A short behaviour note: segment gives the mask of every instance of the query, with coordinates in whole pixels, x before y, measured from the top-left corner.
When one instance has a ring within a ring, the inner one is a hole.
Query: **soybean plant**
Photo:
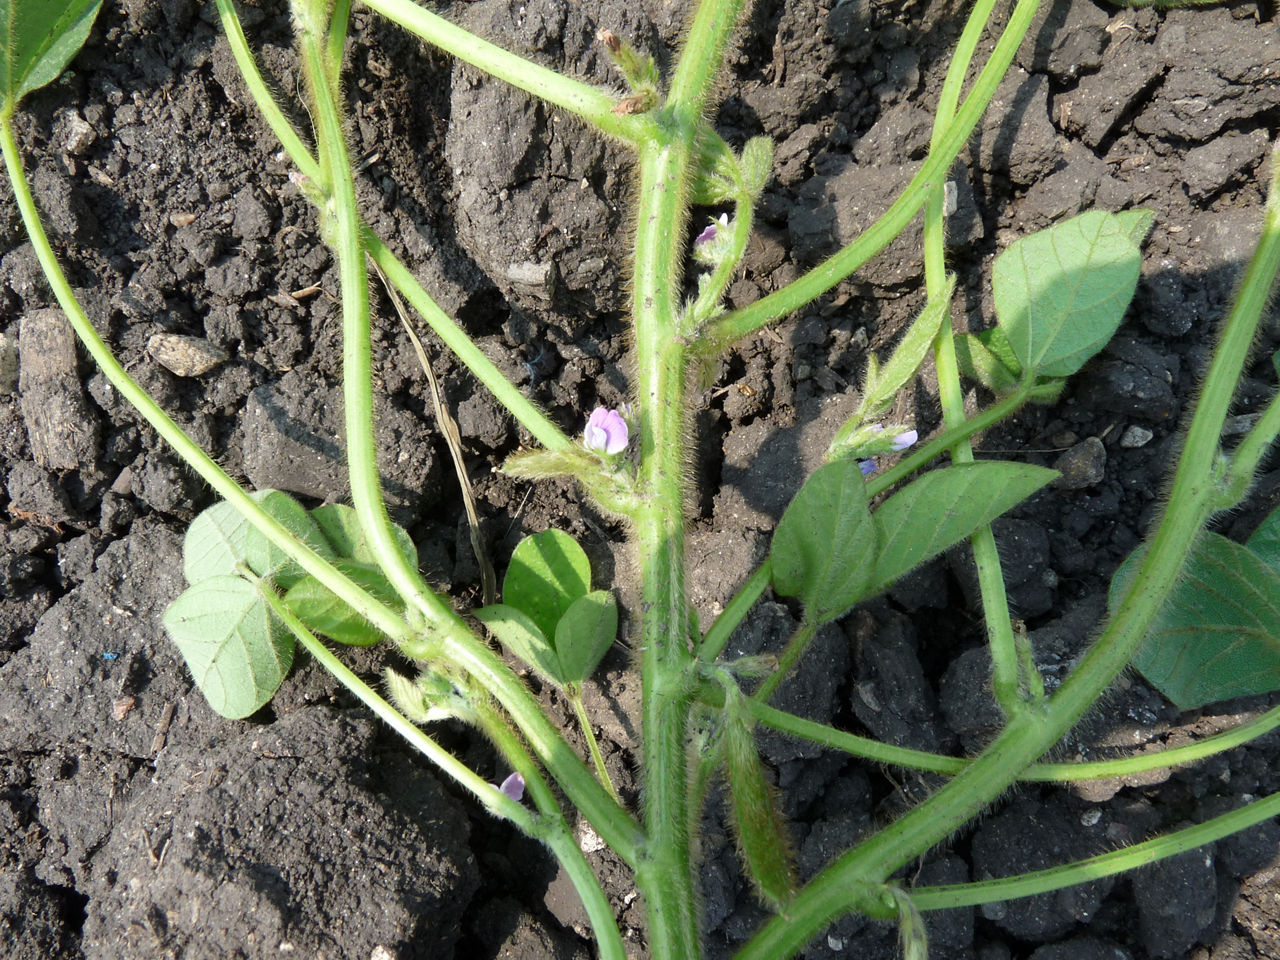
[[[1025,896],[1117,872],[1202,844],[1280,812],[1280,796],[1267,797],[1214,820],[1099,857],[1035,873],[943,887],[912,886],[899,870],[972,820],[1018,779],[1084,780],[1191,761],[1237,744],[1280,723],[1276,710],[1236,730],[1154,756],[1072,765],[1039,762],[1132,662],[1183,708],[1280,686],[1280,519],[1274,514],[1246,546],[1201,533],[1209,518],[1240,503],[1280,427],[1280,405],[1273,399],[1250,432],[1228,451],[1221,430],[1280,261],[1280,164],[1274,154],[1263,235],[1214,350],[1158,523],[1114,582],[1111,616],[1071,675],[1051,695],[1010,615],[990,522],[1054,479],[1053,470],[975,457],[970,438],[1031,402],[1049,402],[1118,329],[1135,291],[1150,212],[1088,212],[1012,243],[993,267],[994,323],[984,332],[955,334],[943,239],[945,179],[1028,31],[1038,0],[1016,0],[998,31],[993,0],[974,3],[934,110],[931,149],[913,180],[871,228],[818,267],[750,305],[728,310],[724,297],[752,234],[754,209],[770,176],[773,146],[766,137],[731,145],[708,123],[744,0],[698,0],[669,72],[601,24],[600,42],[617,66],[617,90],[595,88],[503,50],[406,0],[362,0],[363,6],[430,44],[541,99],[633,151],[635,161],[628,312],[637,360],[626,409],[596,409],[584,423],[556,424],[511,384],[360,217],[342,97],[350,0],[292,0],[292,14],[310,131],[295,130],[261,76],[231,0],[215,0],[244,83],[290,159],[336,262],[341,286],[345,435],[352,503],[308,507],[282,492],[243,490],[132,381],[76,301],[47,240],[12,130],[19,100],[61,73],[89,34],[100,0],[0,0],[0,145],[24,224],[57,300],[104,375],[222,499],[190,524],[183,553],[188,588],[164,614],[164,623],[212,707],[227,718],[253,715],[280,689],[300,646],[486,810],[547,845],[578,888],[603,958],[626,955],[612,908],[574,834],[574,818],[584,818],[630,869],[647,908],[649,954],[676,960],[700,956],[697,832],[713,779],[721,775],[744,869],[772,916],[740,950],[742,960],[771,960],[795,954],[836,916],[852,911],[898,923],[908,957],[926,953],[921,911]],[[776,526],[768,556],[711,624],[697,623],[686,592],[685,521],[692,484],[687,423],[702,396],[697,379],[739,341],[822,296],[872,258],[922,212],[925,307],[888,357],[868,364],[857,409]],[[370,263],[520,424],[531,443],[503,466],[515,478],[569,477],[627,532],[640,603],[622,613],[574,540],[552,529],[528,537],[509,560],[500,601],[462,612],[423,582],[413,539],[389,520],[376,469],[370,339]],[[776,709],[769,701],[821,628],[892,585],[914,567],[968,539],[975,557],[1002,731],[978,756],[943,757],[876,742]],[[787,838],[787,825],[755,738],[763,727],[870,760],[946,775],[946,784],[801,883]],[[582,689],[616,639],[620,615],[629,617],[642,693],[638,760],[641,801],[627,803],[608,778]],[[767,590],[795,605],[800,623],[777,657],[726,659],[729,639]],[[930,356],[937,367],[944,426],[930,439],[887,414]],[[465,721],[491,742],[506,778],[495,785],[442,747],[430,731],[441,720]],[[414,670],[386,670],[382,693],[357,678],[335,649],[388,643]],[[587,756],[578,755],[529,690],[515,660],[564,697],[582,726]],[[1202,585],[1213,580],[1235,599],[1237,637],[1202,643],[1206,611]],[[992,402],[974,416],[964,412],[962,377],[984,386]],[[966,93],[962,86],[985,30],[999,36]]]

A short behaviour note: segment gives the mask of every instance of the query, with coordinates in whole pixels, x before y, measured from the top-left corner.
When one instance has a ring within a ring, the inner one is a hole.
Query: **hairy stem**
[[[579,116],[610,136],[633,143],[639,140],[651,126],[645,114],[621,115],[612,112],[617,100],[599,89],[541,66],[484,40],[417,5],[410,0],[360,0],[364,5],[388,18],[427,42],[507,83]]]
[[[994,697],[1007,715],[1022,707],[1019,684],[1019,667],[1003,574],[992,528],[985,523],[969,537],[976,567],[993,668],[992,679]],[[953,121],[961,87],[975,49],[995,5],[995,0],[979,0],[971,13],[952,58],[935,113],[931,149],[939,149],[948,126]],[[940,183],[933,188],[926,200],[923,236],[926,289],[930,304],[952,290],[945,273],[945,240],[944,185]],[[935,357],[944,424],[953,430],[965,423],[964,401],[951,323],[944,323],[935,343]],[[972,446],[967,436],[950,449],[954,463],[974,462]]]
[[[703,352],[713,356],[767,324],[796,310],[829,290],[880,252],[906,227],[924,203],[934,186],[942,182],[956,157],[964,146],[1008,68],[1034,16],[1040,0],[1018,0],[1006,27],[969,94],[933,150],[901,195],[877,221],[855,240],[824,262],[785,287],[747,306],[730,312],[708,325]]]
[[[499,700],[569,797],[592,821],[603,838],[625,859],[635,858],[637,837],[632,819],[603,789],[549,721],[534,698],[513,673],[425,583],[397,549],[381,495],[374,436],[367,279],[363,250],[359,244],[354,188],[337,102],[323,75],[322,38],[305,32],[301,38],[302,53],[314,97],[322,170],[329,176],[334,222],[329,225],[342,276],[344,319],[344,397],[353,504],[372,548],[389,580],[423,621],[423,627],[438,646],[439,654],[462,666]]]
[[[18,147],[13,135],[11,111],[0,113],[0,146],[15,199],[34,250],[57,301],[93,360],[111,383],[173,449],[223,498],[229,502],[274,544],[381,631],[400,641],[411,641],[416,633],[393,611],[372,597],[303,543],[279,521],[269,514],[166,414],[162,408],[128,374],[86,316],[53,252],[25,177]]]
[[[1196,537],[1213,511],[1221,482],[1216,453],[1221,431],[1270,290],[1280,266],[1280,166],[1276,164],[1270,189],[1262,238],[1249,265],[1209,367],[1173,479],[1168,502],[1131,587],[1106,628],[1043,710],[1020,710],[986,751],[942,789],[890,826],[841,857],[817,875],[793,901],[788,921],[772,920],[739,953],[740,960],[778,960],[797,951],[833,917],[853,907],[877,908],[880,897],[874,892],[893,873],[972,819],[1081,718],[1130,660],[1179,575]]]

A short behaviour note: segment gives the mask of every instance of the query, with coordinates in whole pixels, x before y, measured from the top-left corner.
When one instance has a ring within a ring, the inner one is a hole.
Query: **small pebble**
[[[18,388],[19,372],[19,356],[18,341],[16,337],[0,333],[0,395],[13,393]]]
[[[206,339],[175,334],[161,333],[148,338],[147,350],[155,360],[175,374],[181,377],[198,377],[228,359],[227,352]]]
[[[1106,450],[1101,440],[1095,437],[1089,437],[1070,448],[1059,457],[1052,466],[1063,475],[1055,482],[1058,487],[1069,490],[1082,489],[1100,483],[1104,477],[1106,464]]]
[[[1249,432],[1257,423],[1262,415],[1258,413],[1245,414],[1228,417],[1224,423],[1222,432],[1222,436],[1231,436],[1242,435]]]
[[[536,295],[545,299],[550,299],[554,293],[555,283],[555,276],[552,264],[533,261],[511,263],[506,270],[507,279],[528,289]]]
[[[1128,449],[1135,449],[1143,447],[1153,439],[1154,435],[1152,431],[1137,425],[1131,425],[1125,431],[1120,440],[1120,447]]]
[[[77,156],[83,155],[97,138],[96,133],[93,128],[85,119],[75,112],[69,112],[65,117],[61,140],[62,149],[68,153]]]

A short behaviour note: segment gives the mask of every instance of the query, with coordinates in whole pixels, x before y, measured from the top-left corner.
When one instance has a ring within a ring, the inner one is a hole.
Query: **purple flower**
[[[513,772],[504,780],[501,785],[492,784],[500,793],[517,802],[522,800],[525,786],[525,782],[522,776],[519,772]]]
[[[877,467],[873,459],[863,459],[858,461],[859,467],[863,476],[867,476],[875,472]]]
[[[916,443],[918,439],[918,433],[915,429],[911,429],[897,435],[892,442],[892,451],[899,452],[905,450]]]
[[[627,424],[619,412],[598,406],[591,414],[584,430],[584,444],[590,450],[607,454],[611,456],[619,453],[626,449],[629,437]]]
[[[728,214],[725,213],[716,218],[711,219],[709,223],[695,239],[695,246],[704,246],[711,243],[717,239],[718,231],[723,228],[727,230],[729,225]]]

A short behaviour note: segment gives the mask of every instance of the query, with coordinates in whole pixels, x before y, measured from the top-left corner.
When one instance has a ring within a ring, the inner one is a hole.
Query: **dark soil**
[[[246,723],[212,714],[158,622],[180,589],[181,532],[212,498],[79,354],[45,287],[6,189],[0,211],[0,951],[11,958],[587,957],[582,909],[547,855],[458,796],[311,663],[301,662],[273,704]],[[1109,574],[1145,532],[1214,331],[1259,228],[1263,155],[1280,130],[1280,40],[1274,3],[1134,13],[1076,0],[1048,4],[959,167],[952,232],[959,323],[990,322],[989,261],[1007,242],[1090,206],[1155,210],[1138,298],[1121,333],[1051,407],[1030,408],[982,441],[983,452],[1062,468],[1064,479],[996,525],[1012,599],[1051,683],[1069,669],[1101,612]],[[338,280],[309,210],[240,81],[210,5],[190,0],[123,0],[108,4],[73,73],[28,101],[19,128],[31,175],[72,282],[129,369],[235,476],[317,500],[341,500]],[[571,432],[595,405],[627,398],[624,304],[629,157],[574,121],[430,52],[363,12],[348,47],[352,141],[366,217],[502,368]],[[743,31],[716,124],[732,144],[763,132],[777,140],[777,168],[731,302],[740,306],[782,285],[872,222],[924,157],[933,103],[963,16],[956,4],[761,0]],[[848,409],[869,350],[886,349],[922,303],[918,228],[817,305],[738,346],[699,401],[696,514],[690,524],[692,598],[706,624],[763,555],[778,515]],[[1272,824],[1128,877],[989,908],[929,916],[933,958],[1272,958],[1280,956],[1279,828]],[[778,702],[814,718],[918,748],[959,752],[978,748],[992,733],[971,563],[959,552],[929,565],[826,631]],[[1280,787],[1280,738],[1272,736],[1193,768],[1067,790],[1029,785],[918,866],[915,883],[953,882],[1049,866],[1206,818]],[[395,515],[413,530],[429,579],[469,606],[480,589],[455,482],[418,362],[385,304],[375,333],[382,467]],[[462,430],[490,550],[501,567],[520,536],[555,525],[573,532],[629,605],[622,533],[562,483],[522,484],[491,472],[523,437],[467,374],[437,350],[434,364]],[[930,780],[766,736],[805,876],[932,788]],[[450,16],[505,45],[594,82],[615,84],[594,33],[604,26],[665,58],[680,32],[685,4],[485,0],[448,7]],[[1181,716],[1132,675],[1063,749],[1084,757],[1177,744],[1233,724],[1269,704],[1245,701]],[[745,885],[718,808],[706,822],[703,908],[709,956],[726,956],[765,916]],[[633,800],[638,679],[620,645],[587,691],[614,777]],[[300,85],[277,2],[242,3],[246,28],[282,92]],[[847,917],[809,946],[805,957],[893,957],[893,929]],[[643,907],[609,855],[584,832],[637,956],[644,956]],[[742,653],[772,648],[793,626],[794,609],[766,601],[732,643]],[[1221,529],[1241,535],[1280,499],[1278,469]],[[927,434],[939,417],[928,374],[900,412]],[[1241,427],[1276,385],[1265,357],[1243,385]],[[486,748],[459,729],[443,737],[484,773],[501,776]],[[376,677],[379,654],[351,651],[356,669]],[[1259,357],[1280,344],[1273,322]]]

